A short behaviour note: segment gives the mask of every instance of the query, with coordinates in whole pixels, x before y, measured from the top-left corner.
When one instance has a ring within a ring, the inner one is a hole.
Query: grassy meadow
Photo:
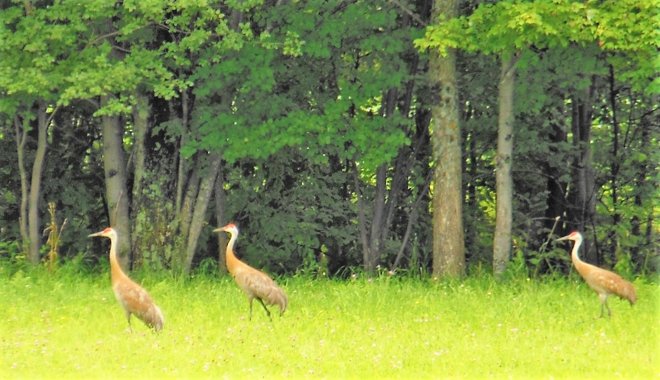
[[[139,278],[163,310],[166,320],[163,332],[154,334],[133,317],[133,333],[129,332],[124,316],[110,289],[109,275],[66,275],[24,272],[10,273],[0,270],[0,379],[27,378],[216,378],[247,379],[310,378],[401,379],[474,378],[538,378],[647,379],[660,378],[658,285],[636,281],[639,299],[634,308],[616,298],[609,301],[614,316],[600,319],[598,298],[579,278],[541,281],[525,279],[498,282],[488,278],[468,278],[463,281],[433,281],[390,277],[367,280],[340,281],[290,278],[279,281],[290,297],[289,310],[280,318],[275,311],[272,323],[255,302],[253,321],[249,321],[247,300],[229,278],[200,277],[186,280]]]

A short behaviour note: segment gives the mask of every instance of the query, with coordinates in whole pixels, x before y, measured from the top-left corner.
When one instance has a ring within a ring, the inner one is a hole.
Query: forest
[[[570,269],[569,246],[552,240],[578,229],[585,237],[584,260],[630,277],[652,274],[658,271],[658,173],[659,151],[658,8],[654,0],[535,0],[531,1],[351,0],[122,0],[13,0],[0,3],[0,265],[56,267],[70,261],[88,269],[107,265],[107,242],[86,237],[111,225],[118,231],[120,259],[127,269],[180,274],[224,270],[227,236],[211,232],[231,221],[241,228],[238,251],[245,261],[274,275],[316,275],[347,278],[356,273],[451,277],[482,273],[520,272],[530,276],[565,275]]]

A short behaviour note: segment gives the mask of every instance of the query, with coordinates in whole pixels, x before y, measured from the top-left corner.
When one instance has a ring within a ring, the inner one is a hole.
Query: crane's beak
[[[88,237],[93,237],[102,236],[101,234],[104,232],[102,231],[100,232],[99,232],[88,235]]]
[[[220,232],[224,232],[224,230],[225,232],[224,227],[219,227],[221,228],[217,228],[212,231],[216,233]]]
[[[554,240],[556,241],[560,241],[569,240],[569,236],[571,235],[569,235],[556,239]]]

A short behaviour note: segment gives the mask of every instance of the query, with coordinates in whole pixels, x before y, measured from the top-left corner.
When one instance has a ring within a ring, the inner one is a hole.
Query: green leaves
[[[400,28],[396,22],[396,13],[372,3],[347,4],[345,8],[319,1],[306,3],[291,3],[274,8],[258,7],[245,14],[236,29],[226,28],[217,43],[205,47],[198,53],[201,57],[199,66],[194,68],[191,78],[195,85],[196,110],[192,123],[194,129],[185,149],[186,155],[202,149],[218,152],[230,163],[245,157],[265,158],[286,147],[303,147],[313,153],[325,146],[336,146],[345,158],[362,160],[365,167],[374,167],[392,158],[402,144],[408,142],[404,132],[407,121],[403,119],[385,118],[380,107],[383,91],[401,86],[408,78],[408,66],[399,56],[411,47],[410,29]],[[274,25],[259,33],[263,25]],[[354,23],[359,14],[361,23]]]
[[[0,92],[12,96],[26,96],[55,104],[68,105],[74,100],[87,99],[114,93],[120,94],[119,99],[128,99],[138,85],[153,87],[157,93],[165,98],[174,96],[172,86],[167,84],[172,75],[164,69],[157,52],[138,45],[131,47],[123,59],[117,59],[112,53],[118,49],[107,39],[114,36],[116,41],[127,41],[139,37],[145,27],[163,15],[162,6],[165,2],[156,0],[144,3],[125,2],[123,8],[101,1],[89,1],[82,4],[75,1],[60,1],[46,8],[32,7],[28,15],[23,15],[20,6],[1,11],[0,39],[4,41],[0,51],[3,56],[0,66]],[[115,104],[99,114],[129,112],[131,103]],[[114,17],[119,18],[119,30],[104,31],[96,21],[102,20],[106,24]],[[27,97],[24,102],[29,104]]]
[[[593,34],[600,48],[610,54],[609,60],[619,73],[620,77],[631,82],[635,89],[643,91],[648,94],[656,94],[660,92],[660,81],[657,75],[660,65],[657,52],[660,47],[660,40],[657,26],[660,22],[660,14],[657,8],[657,2],[649,0],[638,1],[628,0],[620,1],[606,1],[601,4],[590,2],[592,6],[590,16],[592,23]]]
[[[539,48],[549,47],[566,46],[571,42],[583,43],[588,41],[588,36],[583,33],[583,28],[579,28],[586,20],[584,4],[565,0],[550,1],[546,0],[528,2],[514,1],[502,1],[495,4],[488,3],[480,5],[471,15],[457,18],[428,27],[425,37],[415,41],[416,47],[438,49],[443,53],[449,48],[457,48],[469,51],[479,51],[485,54],[499,54],[503,52],[524,49],[533,45]]]
[[[601,50],[615,54],[610,61],[618,68],[623,69],[625,78],[631,80],[635,87],[653,93],[658,91],[658,80],[653,73],[658,71],[657,51],[660,43],[656,26],[660,20],[656,3],[650,0],[639,1],[631,0],[615,1],[536,0],[532,1],[501,1],[494,4],[486,3],[479,5],[472,14],[428,26],[425,37],[415,40],[415,46],[420,49],[436,49],[442,54],[451,48],[486,54],[500,54],[534,47],[538,49],[555,48],[567,48],[570,44],[587,45],[597,43]]]

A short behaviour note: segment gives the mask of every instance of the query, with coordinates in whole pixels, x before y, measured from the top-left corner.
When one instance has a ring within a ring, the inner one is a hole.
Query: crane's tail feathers
[[[286,295],[282,292],[283,301],[281,305],[280,306],[280,315],[282,315],[286,310],[288,306],[288,299]]]
[[[636,292],[634,286],[630,283],[626,283],[624,289],[625,298],[630,302],[631,306],[635,304],[637,300],[637,297]]]
[[[164,321],[164,317],[159,307],[153,304],[145,314],[139,316],[141,320],[148,326],[153,329],[157,332],[163,329]]]
[[[288,305],[288,299],[286,295],[282,289],[278,287],[274,287],[268,296],[268,303],[272,305],[277,305],[280,310],[280,316],[284,313]]]
[[[158,306],[154,305],[155,308],[158,316],[158,323],[156,326],[155,325],[156,331],[160,331],[163,327],[164,323],[164,316],[162,313],[162,312]]]
[[[622,299],[628,300],[631,305],[634,305],[637,300],[636,292],[634,287],[629,281],[622,280],[615,289],[615,293]]]

